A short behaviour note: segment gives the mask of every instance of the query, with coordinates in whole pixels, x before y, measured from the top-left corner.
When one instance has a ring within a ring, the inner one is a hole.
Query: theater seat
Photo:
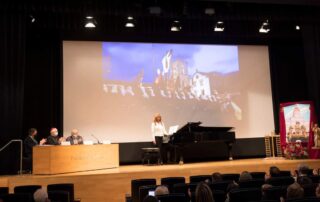
[[[229,194],[230,199],[229,202],[237,202],[241,201],[242,202],[253,201],[257,201],[261,199],[261,189],[255,188],[250,188],[246,189],[235,189],[230,191]]]
[[[36,191],[42,187],[41,185],[25,185],[23,186],[18,186],[14,187],[14,193],[24,193],[33,195]]]
[[[213,195],[214,199],[215,202],[225,202],[226,198],[226,193],[224,191],[218,190],[212,190]]]
[[[283,177],[291,177],[291,171],[280,171],[280,176]]]
[[[226,192],[227,188],[230,183],[232,183],[232,181],[222,181],[220,182],[214,182],[208,186],[212,187],[211,188],[211,189],[216,190],[220,190]]]
[[[0,187],[0,195],[10,194],[9,193],[9,188],[7,187]]]
[[[265,191],[265,199],[268,200],[279,200],[281,196],[282,197],[286,197],[287,188],[285,187],[278,186],[274,186],[274,187],[269,188],[266,190]]]
[[[211,182],[212,178],[212,176],[210,175],[198,175],[194,176],[190,176],[190,183],[198,183],[203,181],[207,181],[206,180],[210,182]]]
[[[250,180],[242,181],[238,183],[240,188],[261,188],[261,186],[265,183],[264,179],[254,179]]]
[[[294,183],[295,179],[294,181],[294,178],[290,177],[273,177],[269,179],[268,178],[268,183],[274,186],[287,186],[293,183]]]
[[[186,198],[184,194],[177,193],[173,193],[171,194],[163,195],[157,196],[157,197],[159,201],[160,202],[186,202]]]
[[[143,202],[143,199],[150,193],[148,192],[153,190],[154,191],[156,189],[157,185],[147,185],[143,186],[140,186],[139,189],[139,201],[142,202]]]
[[[188,191],[189,187],[188,184],[184,183],[180,183],[178,184],[174,184],[173,187],[173,192],[171,193],[178,193],[185,194],[187,201],[190,201],[190,196],[189,198]]]
[[[2,198],[4,202],[31,202],[35,201],[33,199],[33,195],[26,193],[16,193],[14,194],[10,194],[4,195],[0,198]]]
[[[306,198],[298,199],[287,199],[286,202],[319,202],[320,200],[319,198],[313,197],[304,197]]]
[[[181,183],[185,183],[185,178],[183,177],[168,177],[166,178],[162,178],[161,181],[161,185],[166,185],[168,188],[170,193],[174,192],[173,191],[173,185],[176,184]]]
[[[69,192],[65,191],[49,191],[48,194],[49,198],[51,201],[52,202],[68,202],[70,201]]]
[[[250,172],[251,175],[253,179],[265,179],[265,177],[266,173],[264,172]]]
[[[48,192],[55,191],[65,191],[69,193],[69,198],[70,202],[74,202],[75,201],[74,196],[74,185],[70,183],[63,183],[61,184],[51,184],[47,186],[47,190]]]
[[[152,185],[156,185],[156,179],[134,179],[136,180],[131,180],[131,193],[132,201],[135,202],[139,202],[140,198],[139,197],[139,189],[141,186]]]
[[[240,174],[234,174],[231,173],[227,174],[222,174],[222,177],[224,181],[229,181],[227,180],[232,181],[238,182],[239,180]]]

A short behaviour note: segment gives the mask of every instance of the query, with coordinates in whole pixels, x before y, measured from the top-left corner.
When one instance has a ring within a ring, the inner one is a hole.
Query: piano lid
[[[176,133],[185,132],[189,132],[196,131],[200,129],[205,130],[210,130],[212,132],[228,132],[233,129],[235,128],[233,127],[213,127],[199,126],[203,123],[199,121],[200,122],[189,122],[183,126],[179,129],[178,129]]]

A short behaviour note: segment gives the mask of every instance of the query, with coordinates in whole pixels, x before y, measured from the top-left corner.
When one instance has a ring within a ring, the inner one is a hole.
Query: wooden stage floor
[[[147,178],[156,178],[159,185],[160,179],[164,177],[175,176],[181,176],[185,177],[188,183],[189,176],[194,175],[212,174],[213,172],[230,173],[239,173],[244,170],[251,171],[261,171],[268,172],[269,167],[273,165],[277,166],[281,169],[294,171],[299,164],[306,164],[313,168],[320,168],[320,160],[295,160],[273,159],[244,159],[242,160],[224,161],[193,163],[178,165],[145,166],[141,165],[136,165],[120,166],[119,168],[82,172],[66,174],[52,175],[27,175],[5,176],[0,176],[0,186],[8,186],[12,193],[14,187],[19,185],[38,184],[44,186],[55,183],[74,183],[75,187],[75,197],[81,199],[81,202],[124,202],[126,194],[130,194],[130,184],[132,179]]]

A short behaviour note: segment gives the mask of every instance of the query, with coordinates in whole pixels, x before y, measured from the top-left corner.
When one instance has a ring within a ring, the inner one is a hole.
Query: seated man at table
[[[47,139],[46,143],[49,145],[60,145],[63,140],[63,138],[58,136],[58,132],[57,128],[52,128],[50,131],[50,135]]]
[[[79,135],[79,131],[77,129],[73,129],[71,132],[71,134],[69,137],[68,136],[66,140],[68,143],[69,141],[71,145],[83,144],[83,140],[82,136]]]

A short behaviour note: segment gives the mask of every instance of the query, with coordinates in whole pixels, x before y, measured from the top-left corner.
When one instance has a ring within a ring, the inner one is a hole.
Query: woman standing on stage
[[[166,162],[167,160],[167,155],[165,150],[163,146],[163,137],[168,134],[166,131],[164,124],[162,121],[161,115],[158,112],[156,115],[155,113],[154,119],[151,125],[151,130],[153,138],[153,142],[160,150],[160,159],[161,163]]]

